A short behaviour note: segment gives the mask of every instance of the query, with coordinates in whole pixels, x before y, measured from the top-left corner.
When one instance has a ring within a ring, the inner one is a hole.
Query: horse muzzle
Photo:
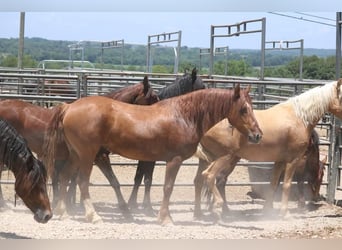
[[[34,218],[38,223],[42,223],[44,224],[48,222],[52,217],[53,215],[51,211],[52,210],[43,210],[39,209],[35,212],[34,217]]]
[[[248,138],[249,142],[257,144],[255,143],[259,143],[262,138],[262,134],[260,133],[250,133],[248,136]]]

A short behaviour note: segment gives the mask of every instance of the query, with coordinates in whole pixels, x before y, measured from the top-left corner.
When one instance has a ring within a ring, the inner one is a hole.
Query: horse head
[[[332,102],[330,104],[329,111],[335,115],[339,118],[342,119],[342,94],[341,90],[342,78],[340,78],[337,82],[336,80],[336,85],[334,89],[333,98]]]
[[[241,89],[238,83],[234,90],[233,99],[232,97],[233,102],[230,109],[229,120],[230,124],[238,129],[242,134],[247,135],[249,141],[253,143],[258,143],[261,139],[263,134],[257,122],[253,111],[252,102],[249,94],[250,90],[250,85],[245,89]]]
[[[316,175],[311,177],[308,182],[312,193],[312,200],[317,202],[320,196],[320,188],[323,180],[325,168],[325,165],[327,160],[327,156],[325,154],[325,157],[321,160],[319,160],[318,167],[318,171],[314,174]]]
[[[133,103],[133,104],[144,105],[150,105],[159,101],[159,97],[158,96],[151,86],[150,84],[147,76],[145,76],[142,83],[143,83],[143,88],[142,92],[137,95]]]
[[[206,88],[205,84],[203,82],[202,78],[198,76],[197,75],[197,71],[196,66],[192,71],[191,76],[192,82],[192,86],[193,90],[204,89]]]
[[[52,217],[52,213],[50,205],[49,198],[47,194],[46,183],[47,175],[46,170],[42,162],[37,159],[32,155],[28,157],[26,162],[27,168],[28,173],[22,174],[17,174],[15,184],[15,191],[23,201],[28,208],[34,213],[34,218],[37,222],[41,223],[45,223],[49,221]],[[21,168],[24,169],[25,167]]]

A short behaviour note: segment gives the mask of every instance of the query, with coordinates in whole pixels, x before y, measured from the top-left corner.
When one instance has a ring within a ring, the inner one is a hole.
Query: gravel
[[[174,221],[174,225],[160,226],[157,222],[156,216],[147,216],[141,208],[133,212],[134,221],[125,221],[118,208],[114,193],[109,187],[91,187],[90,191],[96,210],[104,221],[98,224],[92,224],[85,221],[83,214],[84,210],[78,202],[69,218],[61,220],[55,215],[47,224],[40,224],[34,221],[33,215],[19,199],[14,207],[13,185],[2,185],[6,202],[6,208],[0,208],[0,239],[281,239],[329,239],[342,237],[342,207],[328,204],[323,201],[308,205],[304,211],[297,209],[296,201],[289,201],[290,215],[287,219],[278,218],[276,211],[280,208],[280,202],[275,202],[275,213],[271,215],[265,215],[262,210],[263,200],[253,199],[247,195],[251,187],[237,186],[227,186],[230,213],[219,222],[214,224],[210,213],[203,204],[204,215],[203,220],[193,220],[193,211],[194,190],[193,186],[185,187],[176,187],[171,197],[170,211]],[[114,168],[121,183],[132,183],[134,174],[135,168],[127,166]],[[182,166],[175,183],[192,183],[197,168]],[[153,186],[151,195],[154,211],[158,212],[162,195],[162,186]],[[237,168],[229,181],[233,182],[237,180],[246,179],[246,168]],[[98,173],[98,169],[94,168],[91,181],[95,183],[107,183],[102,175]],[[164,167],[157,167],[154,177],[154,183],[162,183],[164,171]],[[131,190],[131,187],[122,186],[122,191],[127,201]],[[12,179],[7,172],[2,175],[2,179]],[[142,188],[139,198],[141,203]]]

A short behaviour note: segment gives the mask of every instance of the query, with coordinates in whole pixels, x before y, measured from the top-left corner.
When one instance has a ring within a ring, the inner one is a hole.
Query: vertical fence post
[[[331,146],[329,156],[330,167],[327,178],[328,179],[327,194],[327,202],[330,203],[334,203],[335,201],[335,195],[337,180],[338,170],[340,163],[341,152],[340,151],[341,127],[341,123],[339,119],[336,119],[333,115],[332,117],[332,128],[330,136]]]

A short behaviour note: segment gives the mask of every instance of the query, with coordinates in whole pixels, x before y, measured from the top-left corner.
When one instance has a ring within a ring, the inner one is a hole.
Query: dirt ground
[[[203,202],[202,207],[205,211],[203,220],[193,220],[194,192],[194,186],[175,186],[171,199],[170,211],[175,224],[171,226],[161,226],[157,223],[156,216],[146,216],[143,209],[133,212],[134,221],[125,221],[118,208],[115,195],[111,187],[91,186],[90,193],[97,211],[104,221],[98,224],[92,224],[85,221],[82,206],[78,203],[69,218],[62,220],[55,216],[46,224],[40,224],[34,221],[32,213],[19,200],[14,208],[14,188],[12,184],[2,185],[6,201],[6,208],[0,209],[0,239],[266,239],[307,239],[316,238],[321,239],[342,238],[342,207],[327,204],[323,201],[314,204],[308,205],[305,211],[298,210],[295,201],[290,201],[290,216],[284,220],[275,215],[265,215],[262,209],[264,200],[253,199],[247,194],[251,188],[247,186],[228,186],[227,191],[230,210],[230,214],[222,219],[219,223],[213,223],[210,214]],[[114,169],[121,184],[132,184],[136,167],[130,166],[116,167]],[[192,166],[182,166],[176,180],[176,184],[191,184],[195,175],[196,167]],[[247,168],[242,166],[237,168],[230,178],[228,183],[248,182]],[[157,185],[152,187],[152,194],[153,208],[157,214],[162,196],[162,186]],[[108,183],[103,176],[95,166],[91,179],[93,184]],[[155,171],[154,178],[154,184],[163,184],[164,167],[158,166]],[[122,190],[127,201],[132,187],[123,185]],[[2,180],[12,180],[13,176],[5,171],[2,175]],[[142,202],[143,186],[139,193],[139,202]],[[280,203],[275,201],[275,212],[279,209]],[[324,186],[320,192],[325,193]]]

